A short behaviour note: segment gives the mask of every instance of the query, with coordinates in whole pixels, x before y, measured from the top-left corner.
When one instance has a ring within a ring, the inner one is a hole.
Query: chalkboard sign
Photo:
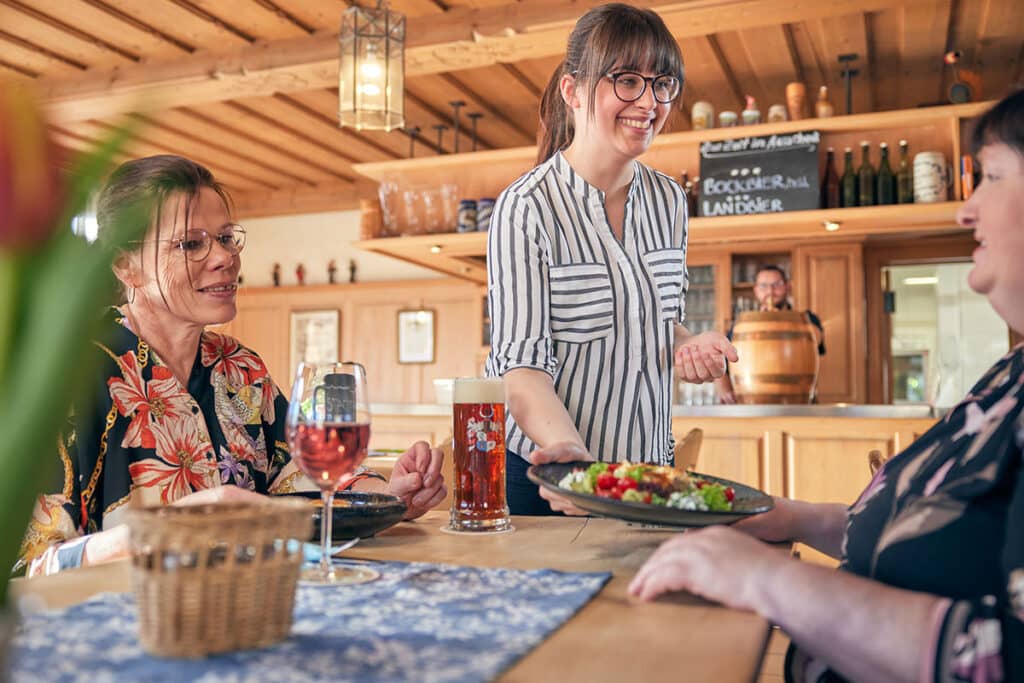
[[[700,216],[744,215],[819,208],[819,159],[820,131],[811,131],[782,135],[773,135],[703,142],[700,149]]]

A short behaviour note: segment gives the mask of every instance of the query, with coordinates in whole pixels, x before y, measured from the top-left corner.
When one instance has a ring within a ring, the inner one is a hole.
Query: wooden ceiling
[[[35,83],[50,112],[53,130],[62,144],[74,150],[89,149],[126,115],[143,123],[129,156],[176,152],[205,164],[230,187],[242,216],[349,208],[374,190],[352,167],[355,163],[406,158],[411,144],[406,133],[357,132],[337,127],[337,35],[341,14],[352,2],[331,0],[0,0],[0,75]],[[854,112],[866,112],[944,103],[953,72],[941,62],[947,50],[960,49],[962,66],[982,73],[984,98],[998,98],[1024,77],[1024,17],[1019,0],[640,0],[632,4],[657,9],[680,42],[686,65],[686,87],[669,129],[689,129],[689,109],[696,100],[708,100],[718,109],[742,109],[743,94],[756,96],[762,110],[783,99],[786,82],[804,80],[811,94],[822,84],[830,86],[837,113],[845,111],[838,55],[859,53],[853,89]],[[390,7],[408,16],[406,124],[422,128],[416,157],[454,151],[451,129],[438,147],[433,126],[452,123],[450,101],[464,100],[460,150],[469,151],[467,112],[480,112],[479,150],[534,144],[539,96],[561,56],[569,29],[581,13],[601,2],[575,0],[391,0]]]

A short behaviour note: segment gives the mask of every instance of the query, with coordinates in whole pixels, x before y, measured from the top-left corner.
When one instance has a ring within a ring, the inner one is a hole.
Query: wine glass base
[[[338,564],[334,563],[331,567],[330,571],[325,575],[319,564],[308,564],[301,567],[298,581],[299,585],[319,587],[343,585],[353,585],[371,582],[381,577],[380,573],[368,567],[358,565]]]

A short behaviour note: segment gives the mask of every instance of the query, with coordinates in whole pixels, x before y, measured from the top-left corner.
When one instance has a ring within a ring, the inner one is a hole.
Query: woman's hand
[[[796,541],[800,540],[800,520],[796,508],[798,504],[786,497],[773,497],[774,507],[767,512],[742,519],[732,526],[738,530],[764,541],[773,542]]]
[[[222,502],[266,502],[266,497],[255,492],[232,485],[224,485],[196,491],[172,503],[176,506],[184,506],[208,504]]]
[[[651,600],[664,593],[684,590],[733,608],[756,611],[757,583],[761,577],[770,576],[779,563],[790,561],[787,555],[727,526],[713,526],[704,529],[686,532],[662,544],[640,569],[628,587],[630,594],[642,600]]]
[[[407,510],[403,518],[407,520],[414,519],[424,514],[442,501],[447,494],[441,469],[443,461],[443,453],[440,449],[432,448],[425,442],[419,441],[402,454],[395,464],[387,489],[389,493],[403,499],[407,506]]]
[[[735,362],[739,359],[736,349],[726,337],[718,332],[710,331],[686,337],[677,345],[674,354],[674,365],[677,378],[690,383],[705,383],[721,377],[726,373],[726,361]]]
[[[538,465],[554,462],[593,461],[594,459],[581,444],[573,442],[559,442],[533,452],[530,456],[531,464]],[[575,516],[580,516],[589,514],[572,504],[567,498],[551,492],[544,488],[539,488],[539,495],[548,502],[553,511]]]

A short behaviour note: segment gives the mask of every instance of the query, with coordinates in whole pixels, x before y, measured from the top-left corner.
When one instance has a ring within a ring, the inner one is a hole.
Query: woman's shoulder
[[[647,184],[655,185],[662,191],[682,196],[684,191],[682,187],[676,179],[641,162],[637,161],[635,163],[641,176]]]
[[[528,198],[541,189],[544,182],[551,177],[555,170],[554,163],[554,156],[524,173],[504,189],[498,196],[498,203],[513,198],[523,199]]]
[[[236,338],[207,328],[201,335],[201,357],[203,365],[212,366],[219,362],[226,362],[236,365],[241,365],[255,370],[260,369],[265,371],[266,367],[264,362],[257,352],[244,345]]]

